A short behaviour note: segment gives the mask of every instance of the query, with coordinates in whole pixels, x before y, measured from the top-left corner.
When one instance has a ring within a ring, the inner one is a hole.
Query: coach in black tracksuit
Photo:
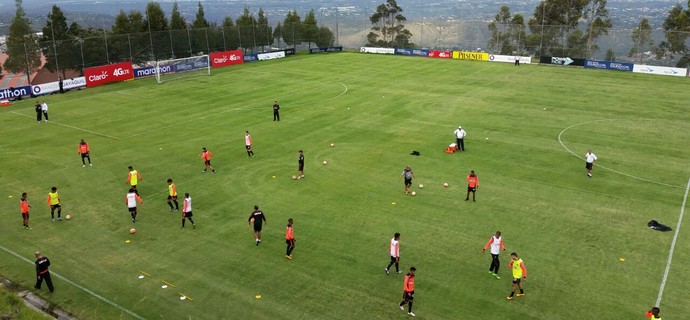
[[[35,109],[37,121],[40,123],[42,120],[42,113],[43,113],[42,109],[42,105],[37,101],[36,102]]]
[[[277,101],[274,101],[273,110],[273,121],[280,121],[280,117],[279,112],[280,107]]]
[[[45,280],[47,286],[50,292],[54,292],[54,288],[48,267],[50,266],[50,262],[48,258],[41,255],[41,254],[38,250],[35,255],[37,259],[35,262],[36,268],[36,278],[37,280],[34,288],[40,290],[42,282]]]

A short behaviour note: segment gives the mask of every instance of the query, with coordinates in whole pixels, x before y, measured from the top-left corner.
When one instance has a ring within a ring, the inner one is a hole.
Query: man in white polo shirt
[[[464,151],[464,138],[467,134],[465,130],[460,126],[458,126],[458,128],[453,132],[456,137],[457,141],[457,150],[460,151]]]
[[[592,171],[593,165],[597,158],[595,154],[594,155],[591,149],[589,149],[585,156],[587,173],[587,176],[591,178],[592,176]]]

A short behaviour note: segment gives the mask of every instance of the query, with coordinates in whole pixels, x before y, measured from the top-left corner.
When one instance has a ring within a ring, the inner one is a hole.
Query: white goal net
[[[210,75],[211,66],[210,63],[210,59],[208,55],[201,55],[192,57],[177,59],[156,61],[156,78],[159,83],[184,78],[205,75]]]

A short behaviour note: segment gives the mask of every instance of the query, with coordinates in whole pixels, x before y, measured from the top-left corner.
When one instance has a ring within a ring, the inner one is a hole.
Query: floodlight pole
[[[52,40],[53,47],[54,51],[56,67],[56,71],[58,74],[58,78],[60,74],[60,72],[58,60],[58,55],[57,55],[55,39],[54,32],[54,28],[52,18],[52,12],[51,14],[51,18],[48,20],[51,26]]]
[[[544,31],[545,17],[545,13],[546,1],[542,1],[543,5],[542,6],[542,23],[541,27],[540,46],[539,55],[541,59],[541,57],[543,54],[543,43]]]

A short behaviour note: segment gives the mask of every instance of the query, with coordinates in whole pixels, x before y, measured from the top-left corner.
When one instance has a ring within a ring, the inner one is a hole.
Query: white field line
[[[235,108],[219,111],[214,113],[210,113],[199,117],[190,119],[180,122],[157,128],[129,136],[126,138],[131,138],[159,131],[178,126],[192,122],[215,116],[229,112],[238,111],[248,108],[258,106],[264,102],[250,104]],[[315,103],[320,103],[334,99],[335,99],[345,94],[349,89],[345,83],[339,82],[344,88],[344,90],[336,96],[329,98],[317,102]],[[307,90],[303,90],[298,92],[303,92]]]
[[[145,320],[145,319],[132,311],[125,308],[116,303],[111,301],[104,297],[68,279],[63,276],[51,271],[50,273],[65,282],[81,290],[102,301],[120,310],[137,319],[141,320]],[[34,262],[0,245],[0,249],[30,264],[34,265]]]
[[[565,128],[558,135],[558,140],[561,146],[567,151],[580,159],[584,160],[584,157],[579,155],[571,150],[563,143],[562,138],[563,133],[572,128],[576,126],[592,123],[608,121],[613,121],[622,120],[624,119],[603,119],[597,120],[587,121],[575,124]],[[668,184],[661,182],[655,181],[621,172],[598,164],[594,164],[598,167],[624,176],[642,181],[673,188],[677,188],[682,189],[682,186]]]
[[[117,137],[101,133],[96,132],[89,130],[73,126],[59,123],[53,121],[49,121],[48,124],[52,124],[69,128],[85,132],[104,137],[109,138],[116,140],[120,139]],[[34,119],[32,118],[34,117],[20,113],[13,111],[9,112],[17,115],[26,117]]]
[[[663,293],[666,283],[670,269],[675,248],[679,232],[683,218],[686,206],[688,195],[690,188],[690,178],[686,187],[684,196],[678,220],[673,238],[667,260],[665,271],[661,282],[659,291],[655,306],[659,307],[661,303]]]

